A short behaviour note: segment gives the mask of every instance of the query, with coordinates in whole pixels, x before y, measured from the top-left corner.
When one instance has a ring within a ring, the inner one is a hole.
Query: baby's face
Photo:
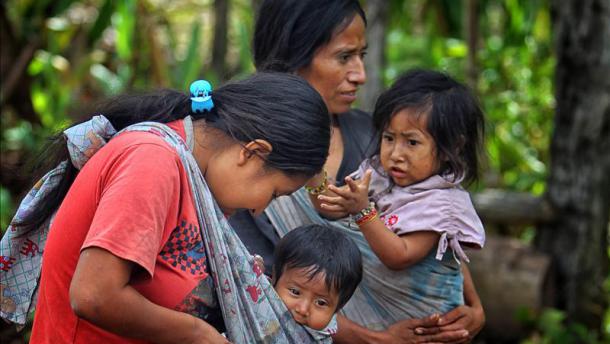
[[[337,307],[339,297],[338,293],[327,288],[325,281],[325,273],[319,273],[309,281],[308,272],[311,268],[307,268],[290,269],[286,269],[276,283],[275,288],[278,294],[289,310],[296,321],[301,324],[316,330],[322,330],[327,326],[335,312]]]

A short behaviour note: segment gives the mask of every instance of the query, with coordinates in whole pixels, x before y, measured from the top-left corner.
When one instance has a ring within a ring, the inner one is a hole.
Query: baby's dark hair
[[[337,229],[319,225],[309,225],[299,227],[291,231],[282,238],[276,247],[274,254],[273,276],[275,285],[286,269],[312,268],[307,272],[310,280],[321,273],[325,273],[325,283],[328,288],[339,293],[339,298],[336,311],[340,310],[349,300],[362,279],[362,261],[361,254],[356,244],[348,236]]]
[[[425,116],[427,121],[427,130],[434,139],[436,146],[436,156],[440,164],[439,174],[444,175],[452,174],[456,180],[463,178],[463,182],[467,185],[477,180],[479,176],[479,155],[483,146],[484,128],[484,116],[476,98],[468,88],[444,73],[428,70],[415,69],[407,72],[399,77],[390,88],[380,95],[376,103],[373,115],[373,121],[377,134],[377,145],[372,155],[378,155],[380,150],[381,135],[395,115],[405,109],[410,109],[415,116]]]

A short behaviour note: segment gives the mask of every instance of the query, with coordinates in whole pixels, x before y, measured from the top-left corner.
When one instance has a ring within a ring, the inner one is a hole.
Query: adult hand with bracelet
[[[326,170],[324,170],[317,174],[308,181],[304,187],[307,192],[312,196],[316,196],[326,191],[329,183],[328,180],[328,175]]]
[[[362,179],[355,180],[348,176],[345,179],[346,184],[342,187],[338,187],[334,185],[329,185],[328,189],[336,195],[332,195],[321,194],[316,198],[321,202],[320,205],[321,209],[332,212],[344,212],[350,215],[357,215],[362,211],[370,207],[370,203],[368,196],[368,192],[372,171],[368,169],[365,173]]]

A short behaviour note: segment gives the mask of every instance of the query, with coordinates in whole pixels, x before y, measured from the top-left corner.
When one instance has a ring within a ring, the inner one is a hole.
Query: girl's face
[[[233,145],[211,159],[208,163],[204,175],[211,192],[225,215],[229,216],[239,209],[249,209],[254,215],[259,215],[275,197],[291,194],[305,184],[307,177],[290,177],[281,171],[273,168],[266,168],[264,160],[258,155],[250,152],[239,145]]]
[[[310,268],[299,268],[287,269],[282,273],[274,288],[294,318],[296,322],[316,330],[321,330],[325,328],[331,320],[336,311],[338,303],[339,297],[338,293],[330,290],[327,286],[325,280],[325,273],[320,273],[314,276],[310,279],[308,275]]]
[[[380,161],[383,168],[392,179],[396,185],[403,186],[407,186],[423,180],[437,173],[440,167],[436,154],[436,145],[434,140],[427,130],[427,116],[423,115],[419,116],[410,109],[403,109],[392,118],[388,126],[382,134],[380,152]]]
[[[358,87],[366,82],[366,77],[363,59],[366,48],[365,27],[364,20],[356,14],[347,27],[342,31],[333,35],[330,41],[316,51],[310,65],[299,70],[298,74],[309,82],[320,94],[324,100],[331,114],[338,114],[348,111],[355,100]]]

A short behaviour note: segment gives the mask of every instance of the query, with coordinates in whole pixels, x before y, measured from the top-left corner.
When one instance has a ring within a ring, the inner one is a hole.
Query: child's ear
[[[238,165],[240,166],[246,163],[254,157],[265,158],[270,154],[273,148],[271,144],[267,141],[262,139],[258,139],[251,141],[242,146],[239,155]]]

